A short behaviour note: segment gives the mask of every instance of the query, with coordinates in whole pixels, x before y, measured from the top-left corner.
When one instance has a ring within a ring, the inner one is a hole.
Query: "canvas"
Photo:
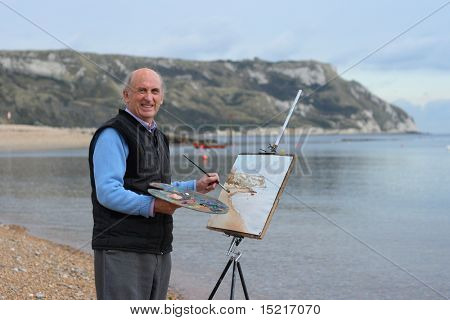
[[[254,238],[262,239],[270,223],[270,221],[286,184],[289,175],[293,167],[294,159],[294,155],[254,154],[240,154],[237,158],[227,179],[224,185],[231,193],[222,190],[218,199],[228,206],[229,210],[227,214],[219,215],[210,217],[207,227],[212,230],[224,232],[228,234]]]

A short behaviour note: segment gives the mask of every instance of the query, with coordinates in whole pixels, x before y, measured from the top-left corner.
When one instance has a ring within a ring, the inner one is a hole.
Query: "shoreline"
[[[26,228],[16,225],[0,224],[0,270],[1,274],[0,289],[0,300],[96,300],[93,264],[93,255],[77,250],[69,246],[60,244],[31,235]],[[173,289],[169,287],[168,300],[184,298]]]
[[[13,124],[0,124],[0,152],[33,151],[72,149],[88,148],[95,128],[66,128]],[[285,136],[296,135],[300,136],[305,135],[344,135],[367,134],[424,134],[419,132],[368,132],[353,130],[327,130],[316,128],[286,128]],[[280,133],[280,128],[261,128],[247,132],[248,135],[271,135],[276,136]],[[172,144],[191,144],[195,139],[187,137],[177,137],[168,132]],[[212,138],[220,136],[226,136],[230,133],[226,131],[219,131],[211,135]],[[241,132],[235,132],[232,136],[242,136]]]
[[[0,151],[32,151],[51,150],[68,149],[85,148],[89,146],[90,141],[95,129],[89,128],[61,128],[40,126],[22,125],[0,125]]]

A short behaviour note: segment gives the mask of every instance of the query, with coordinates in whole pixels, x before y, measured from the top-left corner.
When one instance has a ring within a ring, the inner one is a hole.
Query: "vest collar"
[[[156,121],[152,120],[152,123],[148,123],[134,115],[128,108],[125,108],[125,110],[123,110],[129,114],[141,124],[150,132],[152,133],[157,127]]]

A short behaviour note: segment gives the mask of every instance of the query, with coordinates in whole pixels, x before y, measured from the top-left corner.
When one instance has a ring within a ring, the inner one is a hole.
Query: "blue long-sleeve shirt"
[[[114,128],[106,128],[100,134],[96,142],[93,157],[94,171],[94,175],[97,197],[99,203],[109,209],[127,214],[136,215],[141,215],[148,218],[154,216],[154,197],[147,195],[140,195],[124,188],[124,176],[126,169],[126,162],[129,152],[128,146],[122,136]],[[195,190],[196,186],[196,180],[182,182],[182,181],[173,182],[172,185],[189,190]]]

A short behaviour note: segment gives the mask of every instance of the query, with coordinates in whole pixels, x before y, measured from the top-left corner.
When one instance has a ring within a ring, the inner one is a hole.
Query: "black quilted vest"
[[[133,117],[124,110],[119,110],[118,115],[101,126],[95,133],[90,144],[89,153],[90,176],[91,182],[94,225],[93,229],[92,248],[97,250],[112,249],[137,252],[164,254],[172,251],[172,237],[173,221],[172,216],[155,212],[155,218],[147,218],[140,216],[123,214],[109,209],[101,205],[97,199],[93,169],[93,155],[96,142],[99,135],[104,129],[110,127],[116,129],[126,141],[129,149],[124,180],[124,188],[140,194],[148,194],[147,190],[150,182],[171,183],[169,144],[167,138],[160,130],[156,129],[151,133]]]

